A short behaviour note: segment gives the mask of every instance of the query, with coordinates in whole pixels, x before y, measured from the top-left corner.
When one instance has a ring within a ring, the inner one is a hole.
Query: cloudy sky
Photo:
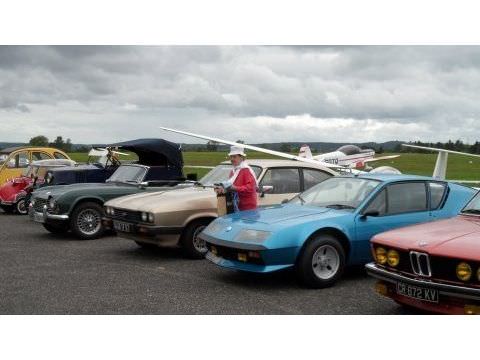
[[[449,139],[460,139],[470,142],[480,139],[480,47],[423,46],[329,47],[205,47],[126,46],[120,47],[40,47],[28,46],[12,47],[0,46],[0,141],[28,141],[30,137],[41,134],[51,138],[57,135],[71,138],[74,143],[103,143],[145,137],[163,137],[174,141],[195,142],[199,141],[164,133],[157,126],[162,125],[234,140],[243,139],[250,143],[292,141],[315,141],[350,142],[404,140],[445,141]]]

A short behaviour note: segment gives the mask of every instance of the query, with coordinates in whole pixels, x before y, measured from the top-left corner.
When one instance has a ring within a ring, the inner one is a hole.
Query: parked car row
[[[183,172],[183,160],[180,146],[163,140],[143,139],[114,145],[138,155],[138,161],[131,163],[111,162],[115,169],[104,182],[88,183],[85,176],[94,168],[72,167],[58,161],[32,163],[24,173],[23,182],[16,180],[7,183],[11,195],[22,193],[30,184],[29,215],[32,220],[41,224],[48,231],[55,234],[69,232],[83,240],[100,238],[105,232],[116,233],[119,237],[129,239],[146,248],[173,246],[182,248],[186,256],[195,259],[205,259],[223,268],[239,271],[263,273],[292,269],[301,284],[313,288],[324,288],[337,283],[348,266],[365,265],[368,274],[377,278],[376,292],[401,304],[434,312],[480,314],[480,256],[478,243],[480,230],[480,197],[474,189],[454,183],[421,176],[375,173],[356,175],[343,175],[321,165],[288,160],[250,160],[249,164],[257,177],[259,209],[220,216],[213,185],[227,179],[233,166],[226,162],[218,165],[199,181],[187,180]],[[97,166],[97,175],[108,174],[106,166]],[[69,177],[69,184],[49,185]],[[8,203],[2,203],[2,208],[15,203],[15,197]],[[8,191],[0,187],[0,200]]]

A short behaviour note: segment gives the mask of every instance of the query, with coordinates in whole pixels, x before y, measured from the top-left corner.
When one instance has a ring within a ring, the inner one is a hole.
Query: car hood
[[[480,217],[458,215],[454,218],[416,225],[390,231],[378,235],[373,238],[373,242],[395,247],[406,250],[413,250],[423,252],[427,252],[432,255],[452,257],[469,258],[475,254],[476,258],[480,259]]]
[[[332,209],[326,208],[292,204],[284,204],[280,205],[276,205],[260,208],[257,210],[235,213],[228,216],[232,222],[240,222],[248,224],[257,223],[270,225],[275,224],[301,221],[305,220],[308,221],[310,217],[314,216],[317,219],[327,219],[341,214],[344,215],[346,211],[340,211]]]
[[[186,206],[192,207],[195,203],[200,202],[207,201],[211,202],[211,206],[216,206],[216,196],[214,190],[210,188],[196,187],[175,187],[163,189],[153,193],[143,193],[125,196],[108,201],[105,205],[123,209],[150,212],[158,212],[163,210],[161,209],[169,209],[169,211],[181,210]]]
[[[54,186],[50,186],[39,189],[34,192],[34,196],[42,198],[48,198],[49,196],[58,197],[71,192],[79,193],[94,194],[103,193],[101,194],[110,193],[121,193],[127,189],[133,189],[137,186],[132,185],[117,183],[78,183],[80,184],[62,185]]]

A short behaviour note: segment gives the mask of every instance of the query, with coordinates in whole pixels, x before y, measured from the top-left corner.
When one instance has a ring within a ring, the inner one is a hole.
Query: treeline
[[[445,143],[439,142],[433,143],[416,141],[407,143],[407,144],[419,146],[439,148],[442,149],[476,154],[480,154],[480,142],[477,141],[473,144],[468,144],[464,143],[460,140],[454,141],[450,140]],[[410,153],[424,153],[428,151],[406,147],[404,147],[400,144],[395,147],[395,152]]]
[[[57,136],[54,141],[50,142],[46,136],[40,135],[34,137],[29,140],[29,145],[33,146],[52,147],[68,152],[76,151],[77,152],[87,152],[91,149],[86,146],[74,146],[68,137],[65,141],[62,136]]]

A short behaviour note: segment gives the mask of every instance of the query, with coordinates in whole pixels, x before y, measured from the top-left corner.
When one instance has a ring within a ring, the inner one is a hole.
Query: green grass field
[[[398,158],[379,162],[374,164],[374,167],[385,165],[394,166],[404,173],[411,174],[432,176],[437,154],[404,153]],[[480,181],[480,158],[476,158],[450,154],[448,163],[447,178],[457,180],[469,180]],[[184,161],[186,165],[199,166],[214,166],[227,159],[226,153],[220,152],[184,152]],[[86,162],[88,157],[86,153],[71,153],[69,157],[78,162]],[[200,178],[210,170],[206,169],[185,168],[185,173],[197,173]],[[253,159],[262,158],[275,158],[277,157],[257,152],[249,152],[248,157]],[[121,160],[131,160],[135,157],[126,157],[122,156]]]

